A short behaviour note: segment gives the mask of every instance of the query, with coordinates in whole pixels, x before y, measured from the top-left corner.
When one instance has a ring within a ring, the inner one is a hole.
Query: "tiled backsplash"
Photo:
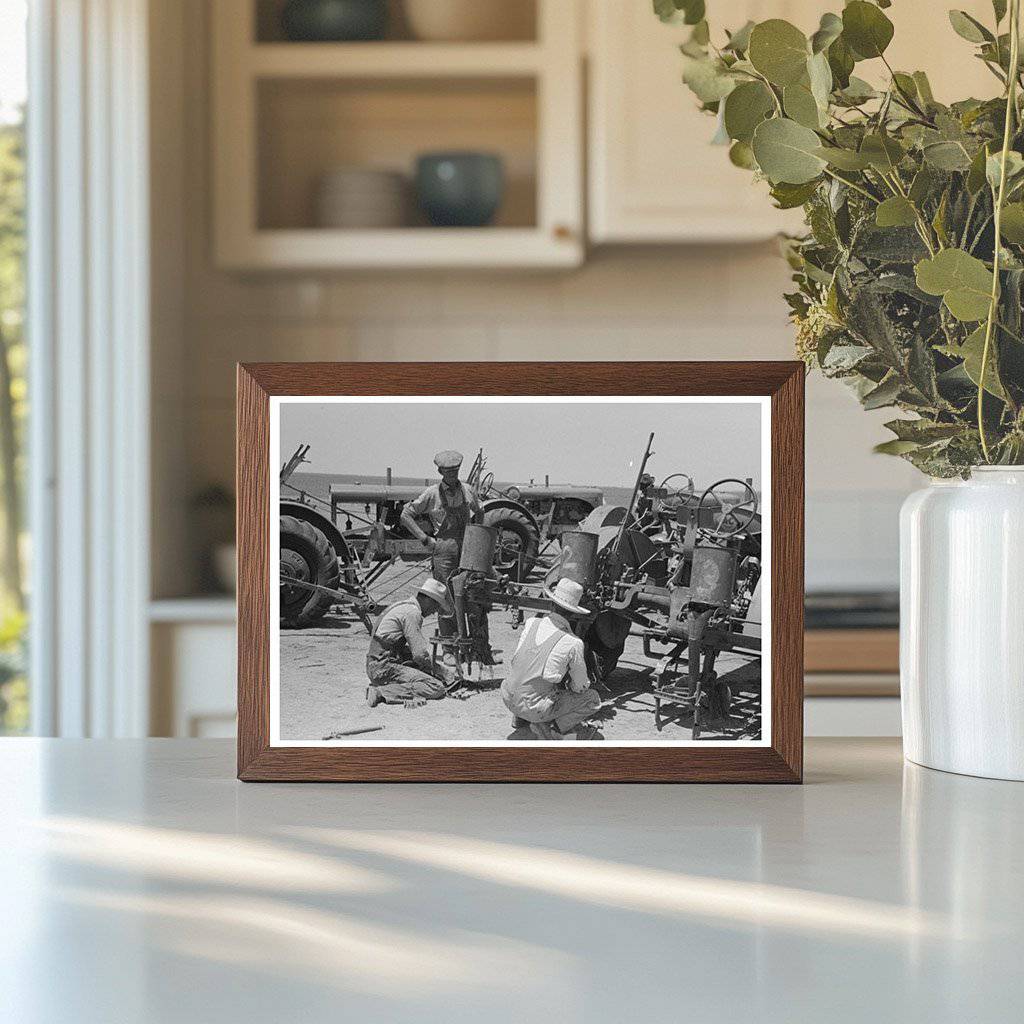
[[[187,457],[193,489],[212,482],[230,483],[232,472],[234,361],[269,359],[524,359],[792,358],[792,332],[779,296],[786,284],[785,266],[767,245],[754,251],[740,248],[643,251],[602,255],[576,272],[547,275],[441,273],[427,274],[384,273],[305,279],[235,279],[211,270],[192,276],[187,333]],[[882,588],[897,584],[897,508],[914,481],[913,471],[895,460],[871,454],[871,446],[883,437],[884,413],[867,416],[841,385],[812,377],[808,381],[807,448],[808,587],[831,589],[847,587]]]

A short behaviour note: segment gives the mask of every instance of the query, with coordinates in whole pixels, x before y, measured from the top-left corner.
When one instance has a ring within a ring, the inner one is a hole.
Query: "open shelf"
[[[494,0],[489,1],[499,8],[495,13],[504,20],[496,23],[491,16],[488,25],[491,33],[507,41],[534,42],[538,36],[538,0],[501,0],[500,5]],[[281,16],[286,0],[253,0],[251,38],[257,45],[268,45],[286,41]],[[415,34],[415,19],[409,17],[406,7],[406,0],[388,0],[388,17],[384,41],[393,42],[398,41],[420,45],[421,41]],[[486,47],[487,43],[467,42],[459,45]],[[317,44],[300,42],[299,46],[313,46]],[[352,45],[363,46],[374,44],[361,42]],[[429,3],[434,0],[418,0]]]
[[[257,45],[248,49],[245,62],[254,76],[260,78],[289,77],[434,77],[531,75],[540,71],[544,52],[534,43],[395,43],[389,42],[357,43],[283,43]]]
[[[402,173],[408,194],[405,229],[430,230],[412,195],[416,157],[430,151],[473,150],[498,153],[504,166],[505,189],[492,228],[534,228],[537,222],[536,96],[533,79],[405,80],[349,79],[277,79],[259,82],[257,105],[258,146],[258,230],[332,230],[316,223],[314,198],[322,176],[339,167],[362,166]],[[361,246],[375,244],[377,231],[361,231],[352,240]],[[492,230],[491,226],[464,230],[466,236]],[[454,241],[452,228],[442,234]]]
[[[278,0],[219,0],[213,9],[214,242],[217,265],[233,269],[323,269],[353,267],[567,267],[583,261],[581,60],[576,0],[538,0],[532,4],[532,38],[497,42],[417,42],[395,21],[397,36],[379,42],[315,43],[281,41]],[[472,228],[433,228],[411,200],[407,215],[349,218],[350,223],[397,223],[401,227],[335,227],[316,216],[316,195],[325,176],[342,169],[361,168],[402,173],[412,200],[415,159],[424,152],[495,152],[502,160],[505,182],[501,204],[490,225]]]

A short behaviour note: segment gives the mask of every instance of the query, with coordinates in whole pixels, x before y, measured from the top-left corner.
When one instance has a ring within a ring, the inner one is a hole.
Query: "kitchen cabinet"
[[[682,80],[678,45],[688,37],[689,27],[661,23],[644,0],[591,0],[589,19],[588,193],[590,237],[593,242],[721,242],[763,239],[800,225],[799,210],[782,213],[771,206],[765,183],[754,183],[750,173],[730,164],[726,148],[709,144],[716,130],[715,119],[701,112]],[[782,0],[740,0],[713,8],[710,16],[737,28],[747,21],[781,16],[802,25],[817,24],[820,4]]]
[[[751,174],[730,164],[726,149],[708,144],[717,130],[714,119],[699,111],[692,95],[682,83],[678,45],[688,37],[689,27],[663,24],[653,15],[649,0],[590,0],[588,11],[588,194],[590,238],[594,243],[751,241],[802,228],[801,211],[778,211],[769,203],[766,184],[753,182]],[[954,34],[943,8],[904,1],[886,10],[897,30],[888,56],[894,67],[927,70],[937,99],[946,101],[969,96],[990,97],[999,84],[973,56],[971,45]],[[843,4],[804,0],[738,0],[734,3],[709,5],[714,32],[739,27],[748,19],[786,18],[810,34],[824,10],[840,10]],[[993,19],[989,0],[971,0],[959,5],[988,24]],[[877,80],[886,71],[878,61],[858,65],[858,75]]]
[[[583,170],[580,0],[517,0],[535,12],[533,38],[477,42],[437,42],[412,39],[399,21],[395,36],[372,42],[296,42],[283,39],[274,0],[218,0],[211,8],[214,255],[218,266],[233,269],[281,269],[375,267],[553,267],[577,265],[583,259]],[[486,227],[432,227],[411,200],[401,226],[324,226],[315,213],[315,196],[325,178],[340,169],[404,174],[408,193],[418,154],[466,150],[496,153],[502,158],[506,183],[496,219]]]

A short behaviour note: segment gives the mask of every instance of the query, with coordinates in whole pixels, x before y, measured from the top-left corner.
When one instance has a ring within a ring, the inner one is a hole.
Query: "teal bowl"
[[[387,27],[387,0],[288,0],[281,13],[281,21],[284,34],[289,40],[308,42],[370,41],[382,39]]]
[[[415,180],[418,202],[432,225],[442,227],[480,227],[491,223],[503,198],[505,182],[503,161],[498,155],[478,152],[439,152],[421,155],[417,160]]]

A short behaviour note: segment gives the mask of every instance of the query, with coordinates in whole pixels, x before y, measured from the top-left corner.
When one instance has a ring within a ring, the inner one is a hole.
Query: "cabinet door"
[[[699,111],[692,95],[682,83],[678,44],[688,36],[688,27],[662,24],[653,13],[650,0],[589,0],[589,170],[590,238],[596,242],[691,242],[759,239],[784,230],[799,230],[802,220],[799,211],[778,212],[771,206],[764,183],[753,183],[750,173],[731,166],[725,148],[709,145],[716,127],[713,119]],[[896,27],[895,37],[887,55],[895,68],[928,72],[936,98],[946,102],[972,95],[983,98],[998,94],[998,83],[973,55],[973,47],[953,33],[944,6],[904,0],[886,10]],[[734,0],[709,6],[716,38],[724,27],[737,28],[749,19],[785,18],[811,34],[824,10],[842,11],[841,0]],[[991,26],[992,10],[989,0],[965,0],[957,5]],[[858,74],[878,84],[889,76],[880,61],[859,64]]]
[[[589,167],[590,235],[594,242],[692,242],[761,239],[800,226],[799,211],[782,213],[771,206],[765,183],[754,183],[750,173],[730,164],[726,147],[709,145],[716,129],[715,119],[699,111],[695,99],[682,82],[679,44],[687,38],[689,27],[662,24],[653,13],[650,0],[591,0],[589,15]],[[804,0],[740,0],[711,9],[716,38],[724,27],[739,28],[747,19],[788,18],[808,32],[817,26],[821,5]]]

